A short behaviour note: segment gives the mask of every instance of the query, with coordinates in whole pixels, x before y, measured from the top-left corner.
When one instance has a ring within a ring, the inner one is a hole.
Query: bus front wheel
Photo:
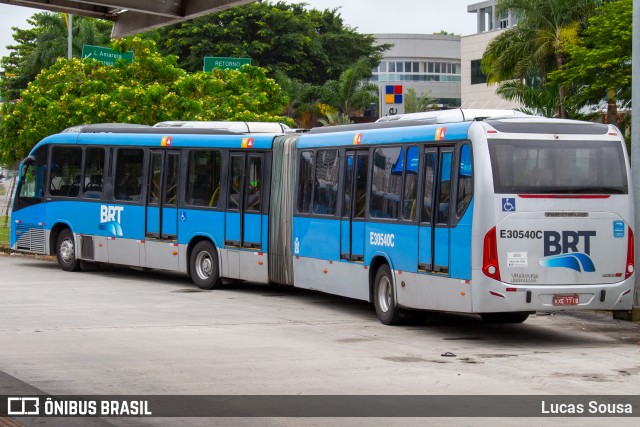
[[[191,252],[190,261],[190,269],[192,280],[199,288],[209,290],[221,287],[222,282],[219,276],[219,270],[217,253],[213,245],[207,241],[201,241],[196,244]]]
[[[374,304],[377,316],[382,323],[386,325],[398,325],[401,321],[401,311],[396,302],[393,284],[393,280],[389,266],[385,264],[378,269],[375,277],[374,288]]]
[[[80,268],[80,263],[76,256],[76,252],[74,236],[70,229],[66,228],[59,233],[56,244],[56,254],[58,263],[64,271],[78,271]]]

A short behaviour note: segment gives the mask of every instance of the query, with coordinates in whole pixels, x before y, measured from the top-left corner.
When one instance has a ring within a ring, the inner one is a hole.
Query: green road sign
[[[93,58],[107,65],[113,66],[117,59],[122,59],[132,64],[134,55],[133,51],[123,52],[119,52],[110,48],[90,45],[83,45],[82,54],[82,58]]]
[[[211,72],[214,68],[223,69],[231,69],[238,70],[241,66],[246,64],[251,65],[251,58],[242,58],[220,57],[204,57],[204,72]]]

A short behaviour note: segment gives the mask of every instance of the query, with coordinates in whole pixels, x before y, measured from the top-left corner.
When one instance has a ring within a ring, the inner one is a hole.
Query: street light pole
[[[68,32],[68,38],[67,42],[68,53],[67,57],[70,61],[72,58],[72,14],[67,14],[68,18],[67,22]]]

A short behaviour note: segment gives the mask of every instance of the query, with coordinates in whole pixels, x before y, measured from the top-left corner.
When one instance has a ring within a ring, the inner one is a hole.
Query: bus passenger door
[[[341,259],[362,262],[364,261],[364,240],[366,197],[368,173],[368,151],[359,151],[347,150],[345,158],[343,196],[342,214],[341,223]]]
[[[451,188],[453,148],[426,148],[425,153],[424,183],[423,202],[419,232],[419,246],[418,271],[427,272],[449,275],[449,258],[450,246],[449,242],[450,192]]]
[[[263,169],[264,157],[263,153],[231,153],[229,163],[228,195],[225,226],[225,246],[239,248],[259,250],[262,246]]]
[[[151,268],[178,269],[179,263],[177,240],[178,205],[177,200],[179,181],[180,151],[151,150],[150,155],[147,194],[145,230],[145,253],[146,261],[144,265]]]

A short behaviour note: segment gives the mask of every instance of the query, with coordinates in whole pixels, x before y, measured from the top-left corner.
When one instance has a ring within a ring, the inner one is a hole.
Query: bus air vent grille
[[[589,216],[588,212],[545,212],[545,217],[562,218],[578,218],[587,217]]]
[[[94,260],[94,244],[92,236],[85,236],[83,235],[81,239],[81,259]]]
[[[17,248],[19,249],[26,250],[37,253],[45,253],[45,231],[43,227],[29,224],[18,224],[17,229],[21,236],[17,240]]]

